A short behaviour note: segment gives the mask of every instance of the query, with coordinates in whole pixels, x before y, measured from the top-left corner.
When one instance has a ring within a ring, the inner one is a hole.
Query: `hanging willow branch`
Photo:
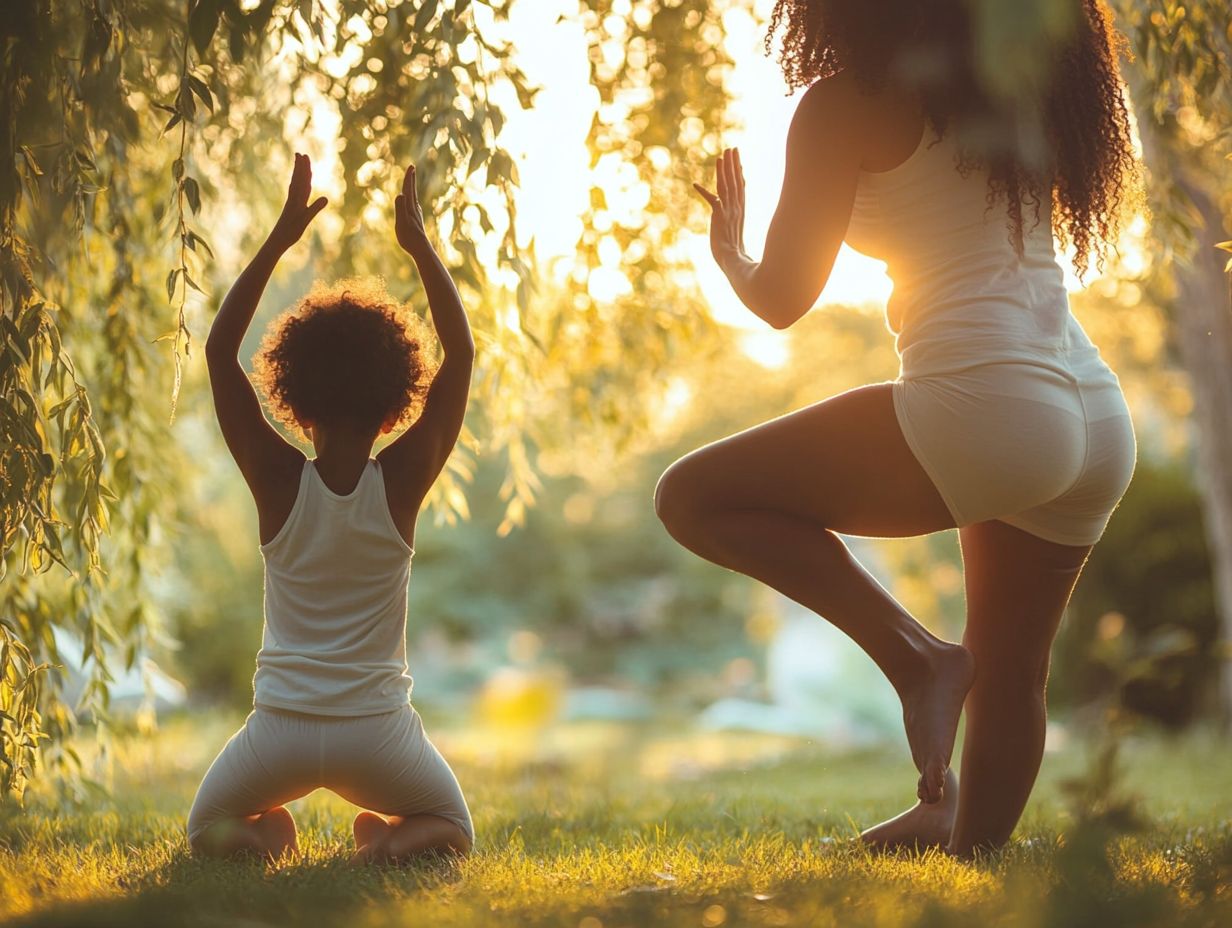
[[[179,125],[179,150],[171,168],[174,187],[173,201],[176,212],[175,240],[178,262],[165,279],[168,302],[175,303],[178,296],[176,328],[170,336],[161,336],[160,341],[169,337],[173,340],[174,377],[170,405],[169,421],[174,422],[182,384],[183,366],[190,356],[191,334],[187,322],[187,302],[189,290],[204,294],[204,290],[193,277],[189,261],[189,254],[197,255],[198,245],[212,259],[213,253],[207,242],[187,221],[188,209],[195,217],[201,210],[201,196],[199,180],[187,173],[186,165],[189,143],[188,130],[195,119],[197,99],[212,113],[214,109],[213,94],[204,80],[191,69],[190,50],[195,43],[201,52],[209,45],[218,22],[218,5],[200,0],[186,0],[178,89],[172,105],[158,104],[159,108],[170,114],[163,128],[164,135]]]

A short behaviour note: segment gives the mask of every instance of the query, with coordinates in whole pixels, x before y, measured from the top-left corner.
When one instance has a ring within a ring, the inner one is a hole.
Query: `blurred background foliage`
[[[261,620],[261,571],[251,502],[218,437],[193,340],[202,337],[222,292],[276,215],[292,150],[308,149],[330,204],[316,236],[273,281],[244,352],[255,350],[263,323],[321,274],[379,273],[419,300],[409,266],[397,259],[386,217],[398,166],[416,161],[441,245],[470,306],[481,353],[468,428],[420,530],[410,605],[416,699],[462,710],[509,675],[549,693],[601,688],[619,705],[690,714],[728,695],[763,701],[771,688],[766,657],[785,605],[750,582],[702,563],[672,543],[652,515],[653,484],[668,462],[701,443],[898,370],[879,306],[825,307],[780,336],[716,324],[698,290],[685,235],[705,224],[690,188],[731,128],[727,13],[767,7],[743,0],[561,0],[594,102],[585,141],[592,181],[571,254],[540,254],[523,218],[518,160],[502,142],[511,111],[535,107],[538,93],[502,26],[519,0],[40,0],[5,11],[0,82],[0,571],[0,786],[15,794],[36,768],[72,770],[62,737],[82,718],[108,725],[112,677],[160,663],[186,684],[191,705],[247,703]],[[1214,580],[1232,547],[1210,529],[1225,505],[1212,465],[1223,381],[1201,377],[1218,356],[1186,349],[1184,288],[1214,222],[1192,209],[1194,191],[1214,190],[1215,215],[1229,206],[1210,166],[1229,151],[1227,89],[1228,14],[1218,3],[1116,2],[1138,54],[1131,84],[1166,131],[1146,150],[1203,161],[1192,188],[1150,183],[1170,197],[1130,226],[1122,258],[1072,302],[1121,378],[1134,411],[1142,458],[1136,481],[1091,561],[1057,650],[1052,703],[1073,710],[1116,689],[1140,712],[1175,727],[1218,711],[1220,617],[1232,608]],[[928,625],[954,638],[961,632],[963,604],[958,546],[952,535],[865,545],[886,582]],[[986,3],[981,15],[1007,15],[1004,4]]]

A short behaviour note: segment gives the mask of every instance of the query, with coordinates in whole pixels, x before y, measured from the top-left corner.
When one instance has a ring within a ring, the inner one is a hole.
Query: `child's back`
[[[255,705],[323,715],[363,715],[389,711],[407,703],[411,684],[405,656],[407,596],[412,550],[395,526],[388,506],[381,464],[372,459],[366,464],[354,489],[342,495],[327,488],[312,460],[303,465],[295,506],[275,538],[260,547],[265,561],[265,628],[254,681]]]

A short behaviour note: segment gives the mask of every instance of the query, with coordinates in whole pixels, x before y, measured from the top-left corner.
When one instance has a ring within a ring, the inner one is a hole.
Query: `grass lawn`
[[[432,925],[543,925],[597,928],[622,926],[941,925],[1232,925],[1232,750],[1216,734],[1200,733],[1177,740],[1141,735],[1123,742],[1115,795],[1135,794],[1133,809],[1146,825],[1138,831],[1112,837],[1094,821],[1107,786],[1091,775],[1089,744],[1080,739],[1046,757],[1040,785],[1010,848],[971,865],[935,855],[871,856],[850,839],[856,828],[895,813],[912,799],[915,775],[903,758],[870,752],[835,754],[809,744],[765,737],[593,726],[500,740],[438,728],[435,739],[453,763],[471,804],[479,838],[476,854],[461,864],[425,864],[407,869],[347,867],[352,807],[321,791],[292,806],[301,830],[302,859],[279,864],[199,862],[189,858],[181,825],[200,774],[228,732],[233,719],[182,719],[166,725],[153,737],[124,739],[116,748],[114,792],[76,806],[46,794],[29,796],[25,812],[0,808],[0,923],[39,925]],[[1091,792],[1084,801],[1069,797],[1061,782],[1082,774]]]

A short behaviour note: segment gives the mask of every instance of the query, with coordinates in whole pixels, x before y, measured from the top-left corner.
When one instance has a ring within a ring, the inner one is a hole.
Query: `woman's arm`
[[[391,468],[408,480],[417,499],[422,499],[442,469],[458,438],[465,414],[475,353],[475,347],[466,313],[457,290],[447,270],[428,239],[415,186],[415,167],[406,170],[401,194],[395,200],[395,229],[398,242],[415,262],[427,296],[431,318],[444,352],[443,360],[427,393],[422,414],[414,425],[379,454],[383,467]]]
[[[763,258],[759,263],[746,254],[743,243],[745,184],[738,150],[724,150],[717,163],[717,195],[697,184],[693,185],[713,209],[710,232],[712,253],[741,301],[758,316],[777,329],[788,328],[812,307],[830,274],[849,221],[864,147],[859,95],[851,78],[841,75],[818,82],[803,95],[788,134],[784,180],[779,202],[768,233]]]
[[[238,360],[238,352],[269,278],[282,255],[299,240],[309,223],[327,205],[324,197],[308,204],[311,187],[311,166],[307,155],[296,154],[294,169],[283,211],[273,230],[250,263],[236,280],[224,300],[209,333],[205,350],[216,414],[227,446],[259,504],[266,489],[285,472],[284,465],[302,461],[302,455],[285,441],[268,422],[250,381]]]

